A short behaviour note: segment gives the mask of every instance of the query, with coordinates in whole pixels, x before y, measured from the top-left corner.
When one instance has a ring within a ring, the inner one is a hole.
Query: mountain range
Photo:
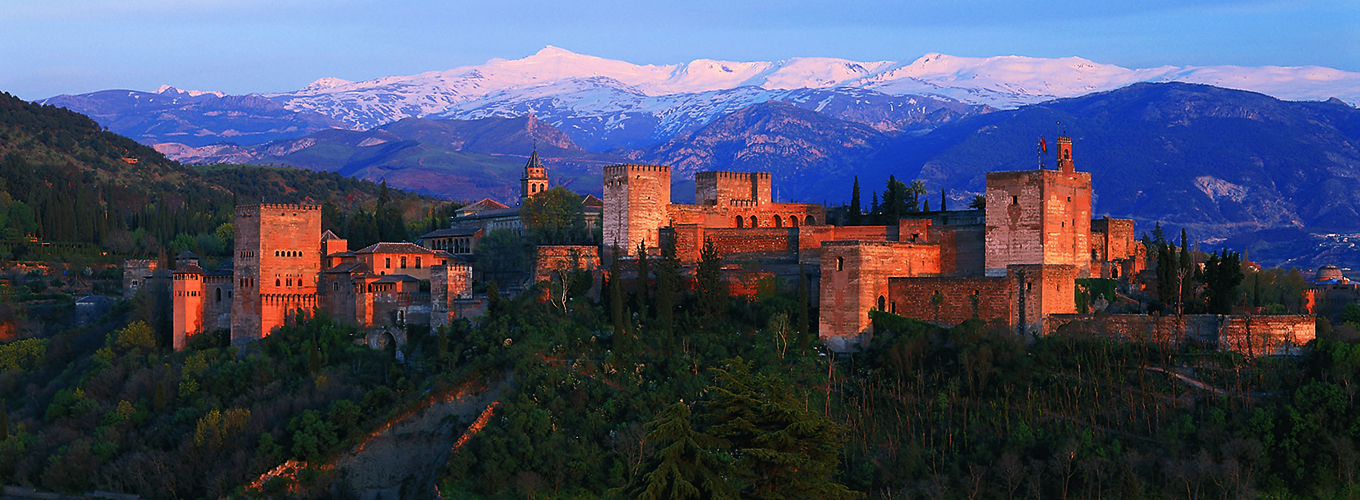
[[[1353,102],[1360,98],[1360,75],[1321,68],[1170,68],[1130,70],[1073,58],[1048,60],[1011,57],[975,59],[930,55],[908,63],[860,63],[828,59],[797,59],[773,63],[696,62],[672,66],[638,66],[550,48],[518,61],[493,60],[482,66],[360,82],[324,79],[294,93],[236,96],[163,88],[154,93],[112,91],[47,99],[45,103],[93,110],[95,119],[184,162],[282,164],[388,182],[394,186],[457,199],[493,198],[513,202],[524,159],[536,146],[557,184],[598,195],[600,166],[620,162],[658,163],[675,167],[675,199],[686,201],[695,170],[773,171],[777,199],[842,203],[858,175],[866,202],[888,176],[922,180],[933,193],[944,190],[952,206],[961,206],[982,189],[987,171],[1037,168],[1037,139],[1067,133],[1075,139],[1078,169],[1093,172],[1096,213],[1136,219],[1144,230],[1156,222],[1190,229],[1197,241],[1251,243],[1258,232],[1287,230],[1293,243],[1257,248],[1251,257],[1266,263],[1290,261],[1321,246],[1349,248],[1346,235],[1360,232],[1360,120]],[[1140,80],[1196,80],[1266,90],[1269,94],[1187,83],[1131,83]]]
[[[236,96],[163,87],[156,92],[108,91],[76,96],[56,96],[42,101],[90,115],[115,131],[148,144],[172,142],[195,146],[224,142],[246,145],[299,136],[338,125],[359,131],[411,117],[468,119],[533,114],[561,129],[586,150],[602,151],[618,147],[639,148],[659,143],[750,105],[770,101],[794,102],[819,111],[856,107],[868,100],[893,111],[872,124],[885,132],[927,130],[946,117],[935,116],[942,107],[957,116],[992,108],[1004,109],[1123,87],[1136,82],[1191,82],[1259,92],[1290,100],[1323,100],[1333,97],[1360,104],[1360,74],[1319,67],[1252,67],[1221,66],[1130,69],[1074,57],[1051,59],[1008,56],[975,59],[931,53],[913,60],[864,62],[830,58],[796,58],[772,62],[695,61],[670,65],[640,65],[548,48],[518,60],[493,59],[482,65],[354,82],[328,77],[293,92]]]

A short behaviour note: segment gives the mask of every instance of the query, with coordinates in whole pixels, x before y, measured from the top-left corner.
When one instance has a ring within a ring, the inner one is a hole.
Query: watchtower
[[[627,164],[606,166],[603,172],[603,194],[604,198],[603,219],[603,243],[605,247],[618,247],[622,256],[630,255],[636,245],[640,242],[651,248],[659,247],[658,228],[669,224],[667,209],[671,202],[670,171],[668,166]]]
[[[310,310],[315,307],[316,282],[320,269],[320,207],[314,205],[263,204],[237,207],[235,215],[235,260],[234,264],[235,292],[232,305],[232,343],[238,343],[261,338],[284,323],[289,313],[298,309]]]
[[[985,273],[990,277],[1005,277],[1007,266],[1018,264],[1056,264],[1077,266],[1077,277],[1088,277],[1090,273],[1090,246],[1091,180],[1089,172],[1075,172],[1071,157],[1071,138],[1061,136],[1058,142],[1059,170],[988,172],[986,179]]]

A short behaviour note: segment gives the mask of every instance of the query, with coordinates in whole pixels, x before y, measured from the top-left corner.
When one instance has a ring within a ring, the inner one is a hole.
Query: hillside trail
[[[425,496],[434,491],[434,483],[442,472],[451,452],[477,432],[499,405],[499,400],[509,387],[511,377],[498,377],[494,379],[470,382],[456,389],[431,397],[429,403],[397,417],[377,430],[347,453],[336,459],[331,465],[337,473],[333,489],[347,492],[362,500],[412,498]]]

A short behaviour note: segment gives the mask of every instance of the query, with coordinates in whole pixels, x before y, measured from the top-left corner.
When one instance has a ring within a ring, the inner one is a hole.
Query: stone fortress
[[[601,254],[634,260],[639,246],[656,256],[663,241],[672,242],[683,267],[697,263],[702,247],[709,242],[725,260],[724,276],[737,294],[751,291],[751,278],[808,279],[820,338],[834,352],[854,352],[872,341],[871,311],[877,310],[949,326],[974,318],[1021,335],[1047,335],[1068,324],[1096,321],[1095,315],[1077,313],[1077,278],[1110,278],[1127,291],[1138,286],[1148,260],[1144,246],[1135,239],[1134,221],[1092,216],[1091,174],[1075,169],[1070,137],[1058,139],[1056,169],[992,172],[986,175],[985,208],[915,213],[892,224],[877,226],[827,226],[827,209],[819,204],[774,202],[770,173],[700,172],[695,175],[695,204],[671,203],[671,168],[657,165],[616,165],[603,168],[603,201],[586,196],[587,211],[598,210],[603,246],[539,247],[529,265],[530,282],[553,279],[572,267],[599,274]],[[166,287],[154,261],[127,261],[124,288],[130,295],[140,286],[172,289],[175,349],[196,332],[230,327],[233,344],[262,338],[299,310],[317,310],[369,330],[371,346],[379,332],[397,332],[405,323],[438,326],[479,312],[482,301],[471,294],[474,271],[470,255],[491,228],[487,221],[518,229],[518,209],[492,208],[495,218],[485,216],[488,199],[451,221],[451,228],[426,234],[421,244],[384,242],[351,252],[346,241],[320,229],[319,206],[260,205],[237,207],[234,261],[214,271],[203,271],[193,255],[180,255]],[[1101,325],[1126,338],[1198,338],[1265,353],[1286,345],[1300,345],[1313,337],[1311,316],[1255,318],[1220,317],[1163,319],[1140,314],[1100,316]],[[547,189],[549,179],[535,152],[521,180],[521,202]]]

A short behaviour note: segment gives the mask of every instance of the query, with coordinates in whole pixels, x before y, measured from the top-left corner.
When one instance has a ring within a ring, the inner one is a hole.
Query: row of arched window
[[[293,286],[293,278],[288,278],[285,280],[283,280],[276,278],[276,287],[289,286],[289,287]],[[300,287],[304,286],[302,278],[297,278],[297,286]]]
[[[740,228],[748,227],[753,228],[760,227],[759,219],[755,215],[744,217],[739,215],[734,218],[735,227]],[[769,221],[775,228],[784,227],[785,222],[781,215],[774,215]],[[800,221],[797,215],[791,215],[788,219],[788,227],[799,227]],[[811,216],[806,216],[802,221],[802,225],[816,225],[815,217]]]
[[[292,251],[277,250],[273,253],[277,257],[301,257],[303,252],[299,251]]]

